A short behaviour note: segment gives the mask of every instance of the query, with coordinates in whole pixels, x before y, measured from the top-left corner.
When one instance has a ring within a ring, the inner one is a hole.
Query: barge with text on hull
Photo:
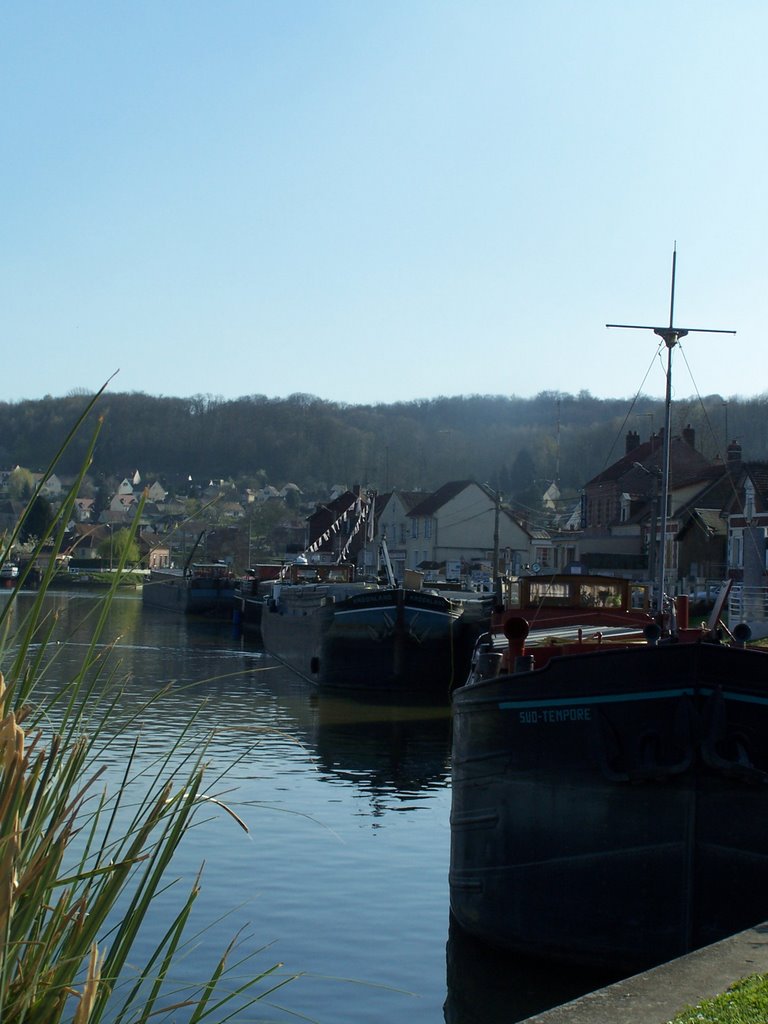
[[[454,918],[470,933],[495,945],[585,965],[638,969],[672,959],[768,918],[768,652],[748,645],[751,627],[741,622],[728,630],[720,619],[729,584],[723,586],[707,623],[697,629],[689,628],[686,599],[666,595],[666,571],[672,348],[692,330],[673,327],[675,259],[673,255],[669,327],[652,328],[667,348],[665,420],[655,615],[634,607],[627,582],[570,576],[522,580],[517,607],[501,611],[491,634],[479,643],[468,680],[453,696],[450,898]]]
[[[521,607],[499,614],[494,633],[479,642],[467,684],[453,693],[453,733],[450,887],[451,910],[462,928],[492,944],[590,966],[639,968],[684,954],[768,917],[768,835],[763,825],[768,799],[768,661],[765,651],[745,647],[746,631],[736,628],[733,643],[723,643],[717,621],[726,587],[706,629],[687,629],[684,617],[673,635],[661,637],[657,621],[631,609],[627,582],[575,576],[521,581]],[[528,602],[531,588],[539,595],[551,586],[557,613],[528,630],[537,609]],[[578,608],[578,598],[598,592],[622,600],[611,608]],[[566,592],[577,606],[565,608]]]

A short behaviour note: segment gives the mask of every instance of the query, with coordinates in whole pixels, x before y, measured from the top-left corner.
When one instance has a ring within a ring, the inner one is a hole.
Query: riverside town
[[[633,425],[622,433],[622,452],[572,494],[555,479],[523,502],[480,480],[462,476],[424,490],[351,483],[305,494],[300,483],[238,487],[232,480],[185,480],[173,487],[137,468],[99,478],[11,466],[0,472],[0,589],[10,651],[34,652],[40,696],[35,718],[44,732],[71,677],[86,688],[61,721],[72,737],[102,713],[94,739],[114,752],[106,774],[122,798],[128,764],[141,781],[161,750],[169,765],[187,761],[183,738],[210,757],[220,784],[200,798],[220,830],[198,844],[212,843],[213,885],[202,914],[217,920],[235,879],[252,877],[254,847],[233,841],[232,828],[257,837],[261,925],[283,937],[288,957],[309,962],[313,973],[279,975],[286,1013],[307,1015],[319,1002],[340,1011],[347,996],[335,962],[341,954],[353,965],[346,975],[378,980],[366,1003],[382,1021],[404,1010],[410,962],[424,970],[425,1024],[440,1006],[446,1024],[468,1024],[467,1004],[481,1005],[484,1024],[544,1019],[561,1005],[590,995],[620,1005],[627,992],[655,993],[657,970],[672,971],[668,1015],[685,1006],[684,992],[706,999],[741,976],[739,963],[759,963],[754,938],[768,915],[768,837],[761,825],[768,773],[767,596],[768,470],[732,437],[723,455],[706,455],[690,422],[673,434],[668,406],[664,427],[643,436]],[[387,871],[420,910],[414,933],[406,933],[382,883],[381,840]],[[137,954],[156,964],[167,926],[149,916],[147,930],[134,939]],[[188,826],[181,823],[169,848],[180,871],[196,873],[198,847],[176,850]],[[103,658],[117,657],[131,685],[114,692]],[[197,960],[174,968],[174,984],[201,985]],[[274,991],[256,971],[236,996],[246,1014],[246,988],[257,986],[259,1000]],[[670,360],[683,331],[659,328]],[[186,817],[198,804],[144,803]],[[31,670],[23,659],[8,666],[16,688]],[[92,948],[87,987],[97,985],[99,938]],[[370,949],[367,938],[383,928],[389,954]],[[328,835],[342,837],[345,853],[327,849]],[[202,778],[197,769],[181,792],[192,794]],[[145,752],[130,733],[140,720]],[[270,825],[268,808],[291,811]],[[195,710],[190,725],[179,724],[187,704]],[[354,914],[346,911],[349,889],[355,889]],[[356,862],[339,874],[339,856]],[[342,992],[322,991],[332,977]],[[179,737],[166,749],[175,720]]]

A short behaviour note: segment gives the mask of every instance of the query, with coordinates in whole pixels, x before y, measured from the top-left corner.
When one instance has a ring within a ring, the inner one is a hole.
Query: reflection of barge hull
[[[768,834],[764,826],[768,787],[768,695],[765,654],[706,643],[679,643],[554,658],[542,669],[475,682],[455,692],[452,796],[451,907],[460,924],[479,938],[520,951],[593,965],[641,967],[673,958],[768,918]]]
[[[261,636],[261,624],[264,607],[264,598],[253,596],[244,596],[240,593],[235,595],[235,607],[240,613],[240,624],[243,630],[257,637]]]
[[[264,611],[261,626],[264,647],[305,678],[320,686],[360,689],[449,691],[456,667],[464,676],[467,664],[455,665],[462,652],[461,607],[438,595],[395,588],[373,589],[358,585],[331,585],[280,587]]]
[[[142,588],[142,600],[144,606],[174,611],[184,614],[214,616],[231,619],[235,592],[235,581],[227,571],[218,566],[201,566],[192,572],[153,570]],[[209,568],[219,570],[207,572]]]

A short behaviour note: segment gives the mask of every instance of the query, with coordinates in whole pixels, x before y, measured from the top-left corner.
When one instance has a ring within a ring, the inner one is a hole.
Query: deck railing
[[[768,588],[738,585],[731,589],[728,599],[728,616],[730,625],[740,622],[768,621]]]

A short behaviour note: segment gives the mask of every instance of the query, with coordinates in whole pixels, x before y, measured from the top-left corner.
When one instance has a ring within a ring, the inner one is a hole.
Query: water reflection
[[[444,1008],[445,1024],[514,1024],[618,980],[620,976],[560,965],[493,948],[468,935],[451,916],[446,951],[447,981],[447,996]]]
[[[136,597],[117,597],[101,638],[100,650],[111,657],[110,680],[125,685],[125,696],[113,719],[115,730],[156,693],[167,689],[162,702],[162,725],[152,716],[142,726],[149,742],[156,728],[164,743],[170,734],[186,725],[192,711],[198,715],[197,729],[212,729],[247,742],[248,730],[271,728],[301,742],[314,755],[316,767],[327,781],[353,785],[372,795],[399,795],[405,800],[422,791],[446,786],[450,748],[450,707],[421,700],[388,700],[382,696],[320,693],[270,659],[259,646],[234,637],[226,625],[169,613],[148,615]],[[99,597],[55,591],[46,600],[59,617],[41,692],[52,692],[78,670],[90,648],[92,632],[101,607]]]
[[[376,697],[320,692],[277,664],[249,638],[235,638],[229,626],[165,612],[146,612],[135,593],[114,600],[99,647],[112,665],[98,680],[104,688],[123,680],[127,688],[106,723],[113,740],[103,755],[109,784],[119,784],[129,748],[139,733],[138,768],[158,762],[196,715],[188,735],[191,746],[204,743],[214,785],[250,828],[247,836],[225,815],[198,829],[173,862],[180,877],[194,877],[203,859],[207,866],[196,914],[203,933],[199,956],[181,966],[191,974],[210,946],[217,954],[237,927],[246,927],[255,949],[275,940],[274,958],[306,976],[280,993],[280,1001],[291,1013],[327,1024],[379,1024],[404,1016],[413,1024],[506,1024],[587,991],[594,980],[519,964],[508,955],[488,950],[448,927],[448,877],[450,789],[450,707],[427,702],[391,703]],[[40,693],[52,695],[81,665],[104,601],[100,595],[55,593],[46,598],[46,608],[59,616]],[[34,596],[22,594],[15,622],[19,622]],[[145,702],[169,685],[160,703],[142,713]]]
[[[450,713],[447,707],[377,701],[323,693],[313,695],[311,703],[315,710],[314,727],[309,740],[318,758],[318,764],[327,775],[355,785],[374,796],[392,792],[405,800],[423,790],[446,786],[450,746]]]

